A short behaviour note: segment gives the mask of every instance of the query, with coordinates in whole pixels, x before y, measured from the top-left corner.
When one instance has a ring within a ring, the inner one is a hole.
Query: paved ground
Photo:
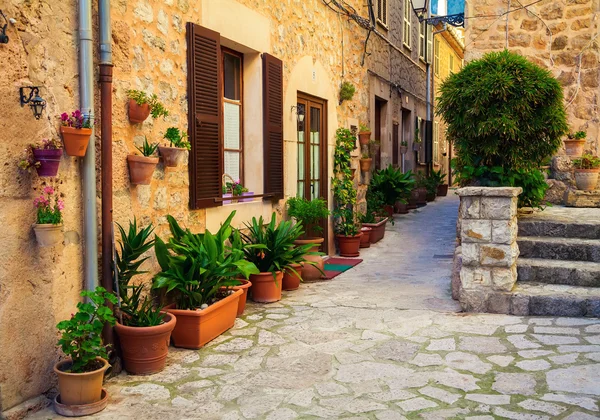
[[[166,371],[149,377],[119,376],[106,384],[112,398],[109,407],[94,418],[117,419],[233,419],[256,418],[278,419],[309,418],[402,419],[406,418],[537,419],[600,419],[600,320],[561,318],[524,318],[500,315],[469,315],[457,313],[459,307],[450,299],[449,278],[458,200],[449,196],[413,214],[396,217],[396,226],[388,228],[385,240],[360,255],[366,260],[354,269],[328,282],[305,284],[298,291],[286,293],[282,302],[268,305],[251,305],[233,329],[199,351],[172,349]],[[31,417],[37,419],[55,418],[50,409]]]

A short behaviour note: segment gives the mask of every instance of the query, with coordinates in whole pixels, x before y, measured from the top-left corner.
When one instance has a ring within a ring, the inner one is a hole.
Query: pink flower
[[[69,118],[68,114],[66,113],[62,113],[61,116],[61,121],[67,121]]]
[[[50,186],[46,186],[45,188],[44,186],[44,193],[48,194],[49,195],[55,194],[54,193],[54,188]]]
[[[57,206],[60,211],[62,211],[63,210],[65,205],[64,206],[64,201],[60,199],[58,200],[57,201]]]

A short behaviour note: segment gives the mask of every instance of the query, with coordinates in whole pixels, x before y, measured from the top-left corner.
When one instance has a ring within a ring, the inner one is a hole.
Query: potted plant
[[[115,275],[118,286],[118,307],[116,311],[117,321],[114,329],[119,337],[124,368],[131,374],[142,375],[155,373],[164,369],[167,356],[171,333],[176,325],[176,319],[174,315],[162,311],[160,305],[155,305],[149,293],[145,293],[145,283],[133,283],[132,280],[136,275],[146,273],[146,271],[140,271],[140,266],[150,257],[144,256],[154,245],[154,240],[149,238],[153,231],[152,225],[138,229],[135,217],[134,221],[129,223],[129,228],[127,233],[122,226],[117,224],[121,238],[116,254]]]
[[[441,169],[437,171],[433,169],[430,175],[432,182],[436,187],[436,196],[447,196],[448,190],[448,184],[444,182],[446,179],[446,175]]]
[[[369,248],[371,243],[370,241],[371,231],[372,233],[372,228],[365,226],[361,226],[361,231],[362,235],[360,239],[360,248]]]
[[[415,130],[413,144],[413,151],[417,152],[420,151],[422,140],[420,136],[420,131],[418,125],[416,125]]]
[[[340,88],[339,97],[339,104],[341,105],[342,102],[346,100],[350,100],[352,99],[354,94],[355,94],[355,86],[351,83],[347,81],[343,81],[341,84]]]
[[[142,147],[136,147],[136,149],[142,153],[142,156],[134,155],[128,155],[127,158],[130,175],[130,180],[132,184],[138,185],[150,185],[154,171],[160,159],[154,155],[159,145],[155,143],[149,144],[146,136]]]
[[[569,157],[580,157],[583,155],[584,149],[586,142],[586,137],[587,135],[585,131],[578,131],[574,133],[569,133],[564,141],[566,153]]]
[[[33,227],[39,247],[53,246],[63,241],[63,236],[62,230],[63,224],[62,210],[64,209],[64,202],[52,186],[44,186],[42,195],[34,200],[34,205],[37,210],[37,215],[36,222]]]
[[[596,156],[585,154],[581,157],[573,160],[574,173],[577,189],[581,190],[590,191],[595,190],[598,182],[598,174],[600,171],[600,159]]]
[[[250,274],[259,272],[255,265],[245,260],[242,244],[238,233],[231,228],[231,221],[235,215],[235,210],[221,225],[218,231],[214,234],[207,230],[203,233],[194,234],[188,229],[182,229],[171,215],[167,216],[172,236],[167,243],[155,236],[155,252],[161,271],[154,277],[153,288],[162,290],[175,301],[164,309],[178,318],[171,336],[175,346],[185,348],[198,349],[233,326],[238,312],[239,297],[244,293],[240,290],[234,291],[228,288],[240,284],[236,279],[242,277],[247,279]]]
[[[156,94],[149,95],[142,91],[130,89],[126,92],[129,99],[129,111],[128,113],[130,122],[135,123],[141,123],[146,120],[150,114],[155,119],[161,116],[165,117],[170,115],[158,98]]]
[[[57,176],[61,158],[63,151],[61,143],[59,141],[52,139],[43,139],[39,144],[30,144],[25,150],[25,157],[20,160],[18,164],[19,168],[29,171],[35,168],[39,177],[53,177]]]
[[[105,306],[107,301],[113,304],[117,303],[116,297],[101,287],[97,287],[94,291],[82,291],[80,296],[87,298],[87,302],[77,302],[77,312],[70,319],[59,322],[56,328],[62,333],[58,343],[63,352],[69,358],[55,363],[54,370],[58,377],[59,394],[55,400],[55,407],[60,414],[70,411],[76,410],[84,414],[91,414],[104,409],[109,398],[102,386],[104,374],[109,365],[107,361],[107,349],[102,340],[102,331],[105,325],[114,325],[115,319],[109,307]]]
[[[61,125],[60,130],[67,155],[81,157],[85,156],[92,130],[93,123],[91,119],[91,115],[84,116],[80,110],[75,110],[70,116],[66,113],[61,113]]]
[[[311,244],[310,253],[305,256],[305,260],[315,264],[309,264],[304,266],[302,274],[303,280],[315,280],[321,278],[323,272],[324,264],[322,257],[316,254],[324,240],[322,236],[323,229],[320,222],[327,219],[330,213],[327,207],[327,202],[321,198],[310,200],[299,197],[292,197],[287,200],[286,204],[288,216],[294,219],[297,223],[301,223],[306,231],[293,243],[297,246]]]
[[[182,131],[181,131],[176,127],[169,127],[163,137],[169,141],[169,146],[158,146],[159,152],[163,159],[165,166],[170,167],[177,167],[184,159],[186,154],[191,148],[190,142],[186,140],[188,134]]]
[[[398,203],[406,204],[410,192],[414,184],[412,172],[408,171],[405,175],[400,170],[390,165],[386,168],[374,172],[369,188],[372,194],[378,194],[382,202],[382,208],[386,213],[389,218],[393,217],[394,207]]]
[[[370,128],[366,125],[362,123],[360,123],[359,127],[359,141],[360,145],[368,145],[370,140],[371,132]],[[353,148],[354,150],[354,145]]]
[[[407,153],[408,147],[408,143],[406,140],[402,140],[400,143],[400,147],[399,147],[401,155],[405,155]]]
[[[360,168],[362,172],[367,172],[370,170],[372,162],[372,158],[370,158],[368,153],[363,153],[360,160]]]
[[[363,227],[368,227],[372,229],[369,238],[369,242],[372,244],[376,243],[385,237],[385,228],[389,218],[381,216],[383,212],[384,199],[383,194],[380,190],[373,189],[370,184],[366,194],[367,212],[358,216]]]
[[[231,177],[229,181],[224,182],[222,189],[223,194],[223,198],[236,197],[253,196],[255,192],[249,192],[248,188],[244,187],[239,179],[234,181]],[[243,202],[249,202],[253,201],[253,198],[242,198],[244,199],[224,200],[223,204],[237,203],[238,201]]]
[[[415,184],[417,196],[417,206],[425,206],[427,203],[427,186],[428,184],[427,179],[422,171],[418,171],[415,176]]]

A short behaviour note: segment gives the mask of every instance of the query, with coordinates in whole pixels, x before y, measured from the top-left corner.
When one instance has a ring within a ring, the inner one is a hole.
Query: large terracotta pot
[[[597,185],[600,168],[594,169],[575,169],[574,173],[577,189],[587,191],[591,191],[595,190]]]
[[[85,156],[92,130],[91,128],[85,128],[77,129],[72,127],[62,126],[61,125],[60,130],[67,155],[81,157]]]
[[[423,187],[419,188],[416,189],[416,190],[418,194],[417,203],[418,206],[426,205],[427,203],[427,189]]]
[[[362,172],[367,172],[370,170],[372,162],[372,158],[361,158],[360,161],[360,168]]]
[[[427,192],[426,195],[426,200],[427,202],[431,202],[435,201],[437,195],[435,191],[433,192]]]
[[[370,131],[368,132],[360,132],[359,135],[359,141],[360,145],[366,145],[368,144],[370,140],[371,133]]]
[[[409,210],[418,208],[417,207],[417,204],[419,196],[419,192],[415,189],[413,189],[410,194],[410,196],[408,200],[408,204],[407,207]]]
[[[338,242],[339,250],[339,254],[344,257],[356,257],[360,255],[359,251],[362,232],[358,234],[353,236],[336,235]]]
[[[585,139],[574,139],[572,140],[564,140],[565,147],[566,153],[569,157],[581,157],[583,154],[586,141]]]
[[[363,226],[361,229],[362,235],[360,241],[360,248],[369,248],[371,243],[370,240],[372,229],[373,228]]]
[[[316,266],[305,264],[303,268],[302,277],[303,281],[308,281],[321,279],[323,275],[322,272],[324,268],[324,262],[322,257],[318,255],[306,255],[304,258],[306,261],[315,262]],[[310,252],[318,252],[321,245],[324,241],[324,238],[310,238],[308,239],[301,239],[294,241],[294,245],[299,245],[314,244],[314,247],[310,249]]]
[[[369,227],[372,229],[370,239],[371,245],[379,241],[384,238],[385,234],[385,229],[388,218],[383,218],[375,223],[363,223],[363,226]]]
[[[243,279],[236,279],[243,284],[231,287],[234,290],[241,290],[242,294],[239,299],[238,303],[238,307],[237,314],[238,317],[242,315],[245,309],[246,304],[248,295],[248,290],[252,285],[250,281]]]
[[[91,404],[100,401],[102,396],[102,385],[105,371],[108,369],[109,365],[105,359],[99,357],[95,358],[103,365],[94,371],[82,373],[67,373],[61,369],[68,369],[73,360],[69,359],[61,361],[55,364],[54,371],[58,377],[58,385],[60,396],[60,402],[65,405],[80,405]]]
[[[292,264],[292,268],[297,272],[295,273],[288,269],[284,270],[282,282],[282,290],[289,291],[296,290],[299,288],[302,278],[302,274],[303,266],[300,264]]]
[[[142,123],[147,119],[150,114],[150,108],[148,104],[138,105],[135,100],[131,99],[129,101],[128,113],[129,119],[131,123]]]
[[[115,326],[115,330],[118,336],[121,347],[124,367],[130,374],[139,375],[144,375],[156,373],[162,371],[165,366],[171,334],[176,325],[176,317],[170,313],[166,313],[163,319],[163,323],[159,325],[148,327],[138,327],[126,326],[117,322]]]
[[[397,201],[395,204],[394,209],[396,213],[401,214],[406,214],[409,212],[408,208],[408,204]]]
[[[62,224],[57,225],[51,224],[34,224],[33,227],[36,237],[39,246],[44,247],[53,246],[63,241],[63,234],[62,230],[63,226]]]
[[[250,274],[250,282],[252,283],[251,292],[253,301],[261,303],[272,303],[281,300],[282,288],[283,272],[277,271],[274,279],[273,273],[269,272],[262,272],[258,274]]]
[[[63,153],[63,149],[33,149],[33,154],[37,162],[41,164],[36,168],[37,173],[39,177],[53,177],[57,176],[60,164],[60,161]]]
[[[243,293],[240,289],[230,295],[214,303],[207,308],[202,310],[186,310],[174,309],[174,304],[166,308],[168,312],[173,314],[177,317],[177,322],[171,336],[174,346],[179,347],[193,349],[198,349],[223,333],[234,325],[238,310],[239,299]]]
[[[167,147],[159,146],[158,148],[161,156],[166,167],[177,167],[183,162],[188,151],[186,148]]]
[[[158,157],[149,157],[134,155],[128,155],[127,158],[129,169],[131,183],[137,185],[150,185],[154,171],[158,163],[159,159]]]
[[[448,184],[441,184],[443,185],[438,185],[437,190],[437,196],[447,196],[448,192]]]

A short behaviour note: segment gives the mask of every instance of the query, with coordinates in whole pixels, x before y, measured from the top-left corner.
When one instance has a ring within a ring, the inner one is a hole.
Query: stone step
[[[522,282],[518,281],[511,293],[513,302],[518,300],[518,305],[514,303],[510,306],[514,309],[518,307],[518,311],[510,311],[517,315],[546,316],[589,317],[600,317],[600,288],[593,288],[564,285],[552,285],[540,283],[526,282]]]
[[[600,240],[596,239],[568,238],[550,237],[534,237],[522,236],[517,238],[521,258],[537,258],[555,260],[588,261],[591,262],[600,262]]]
[[[519,219],[518,226],[518,236],[525,236],[554,237],[593,239],[600,239],[600,223],[574,222],[570,222],[550,220],[537,220]]]
[[[518,282],[534,282],[548,284],[559,284],[586,287],[600,287],[600,263],[583,261],[574,261],[556,260],[533,258],[519,258],[517,262]]]

